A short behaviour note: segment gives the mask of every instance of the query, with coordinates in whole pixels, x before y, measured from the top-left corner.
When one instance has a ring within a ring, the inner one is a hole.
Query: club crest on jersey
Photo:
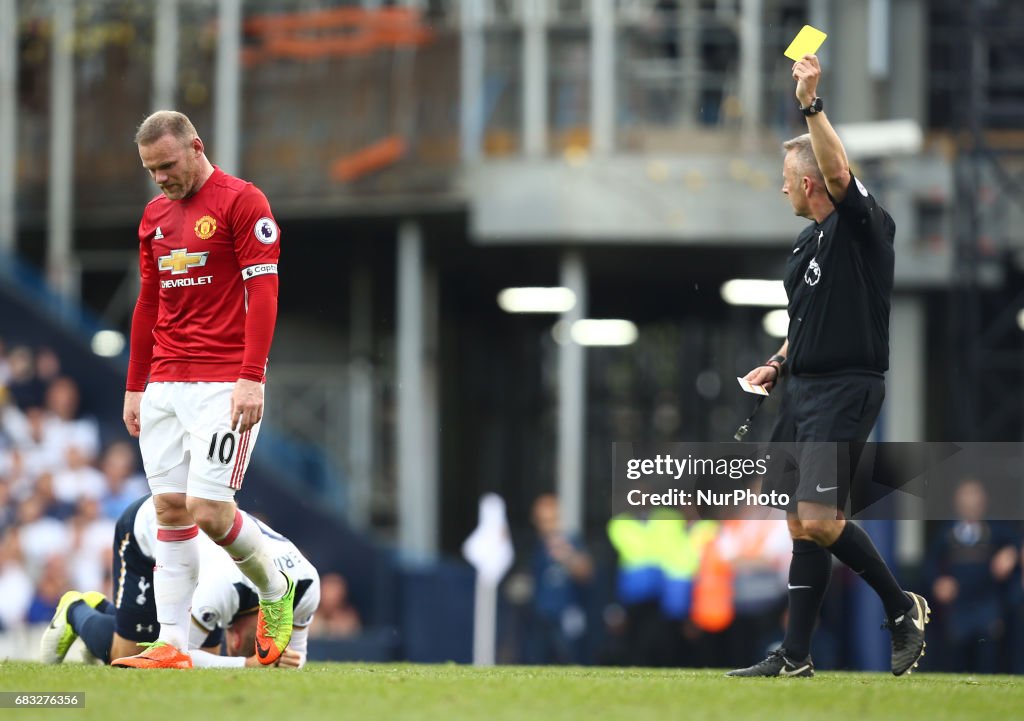
[[[211,215],[204,215],[196,221],[194,228],[195,233],[197,237],[203,240],[207,240],[213,236],[217,228],[216,220]]]
[[[169,255],[159,257],[158,264],[160,271],[164,271],[169,270],[172,275],[178,275],[187,274],[190,268],[205,266],[209,255],[209,251],[194,253],[189,253],[186,248],[172,250]]]
[[[807,268],[804,275],[804,282],[811,287],[817,285],[821,278],[821,269],[816,259],[812,259]]]
[[[201,623],[207,627],[215,626],[219,620],[219,614],[213,607],[203,607],[195,615],[201,622]]]
[[[279,236],[279,230],[277,225],[273,219],[269,217],[262,217],[256,223],[254,227],[254,234],[259,241],[264,244],[270,245],[276,242]]]

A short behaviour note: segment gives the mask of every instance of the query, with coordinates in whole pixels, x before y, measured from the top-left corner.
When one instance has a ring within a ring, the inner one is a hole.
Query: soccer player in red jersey
[[[141,654],[112,661],[116,666],[188,668],[189,606],[197,583],[199,560],[197,537],[200,529],[226,550],[259,591],[260,603],[255,653],[263,664],[272,664],[288,645],[292,627],[294,581],[275,567],[260,527],[238,512],[233,495],[241,486],[263,413],[265,372],[277,314],[279,230],[264,194],[252,184],[234,177],[211,165],[191,120],[176,111],[157,111],[144,120],[135,137],[142,163],[162,192],[146,206],[139,228],[141,289],[133,317],[123,419],[130,434],[139,438],[144,467],[156,506],[158,525],[153,589],[161,631],[157,641]]]

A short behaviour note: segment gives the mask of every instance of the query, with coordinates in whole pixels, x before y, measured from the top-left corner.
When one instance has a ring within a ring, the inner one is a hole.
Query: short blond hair
[[[173,136],[186,146],[190,144],[198,135],[192,123],[186,115],[177,111],[169,110],[159,110],[148,116],[139,127],[135,136],[135,144],[142,146],[151,145],[167,135]]]
[[[787,154],[793,151],[796,155],[799,173],[803,176],[810,176],[824,182],[824,177],[819,167],[814,153],[810,134],[806,133],[786,141],[781,145]]]

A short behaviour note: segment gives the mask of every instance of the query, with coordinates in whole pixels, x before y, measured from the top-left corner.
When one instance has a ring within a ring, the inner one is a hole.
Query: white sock
[[[191,602],[197,584],[199,567],[198,525],[183,527],[159,527],[157,533],[153,587],[154,597],[160,629],[158,640],[163,641],[187,653]]]
[[[282,573],[274,564],[271,556],[267,549],[267,539],[256,523],[236,510],[235,518],[231,528],[226,535],[217,541],[231,556],[240,570],[257,587],[260,599],[266,601],[271,601],[281,599],[287,590],[287,581]]]

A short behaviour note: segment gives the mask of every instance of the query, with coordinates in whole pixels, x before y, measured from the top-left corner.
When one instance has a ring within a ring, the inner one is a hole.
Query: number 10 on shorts
[[[216,459],[221,463],[226,465],[231,462],[235,452],[236,446],[236,441],[235,434],[231,432],[227,432],[222,435],[218,433],[214,433],[211,439],[207,459],[213,461],[216,453]]]

